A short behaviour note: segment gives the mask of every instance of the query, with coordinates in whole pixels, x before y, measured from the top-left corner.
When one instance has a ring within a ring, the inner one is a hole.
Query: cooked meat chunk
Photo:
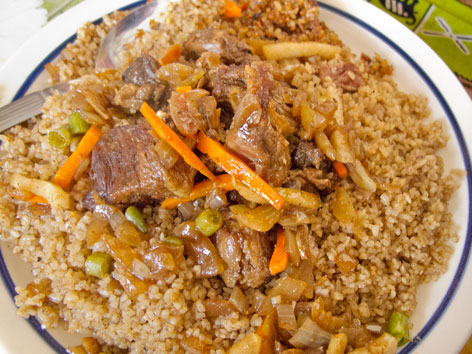
[[[255,57],[251,53],[249,46],[244,42],[241,41],[236,37],[229,34],[225,31],[212,28],[207,28],[209,29],[198,30],[190,34],[183,46],[183,54],[188,58],[198,59],[204,52],[212,52],[220,55],[223,62],[227,64],[237,64],[245,62]]]
[[[214,97],[208,95],[208,91],[200,89],[196,89],[184,93],[172,92],[171,98],[169,100],[169,104],[171,116],[178,130],[184,135],[195,135],[199,130],[216,129],[219,127],[219,118],[220,112],[217,108],[217,103]]]
[[[159,65],[155,59],[148,55],[144,55],[134,60],[126,70],[123,75],[122,79],[125,84],[116,92],[113,100],[113,104],[124,108],[126,112],[133,114],[137,112],[144,101],[150,104],[153,109],[157,110],[162,109],[167,102],[170,95],[170,89],[168,85],[158,80],[156,75]]]
[[[217,248],[222,259],[226,263],[225,271],[220,275],[228,287],[233,287],[238,284],[243,287],[255,288],[261,285],[270,274],[268,266],[270,258],[270,244],[266,233],[262,233],[248,229],[238,230],[232,227],[224,227],[217,232],[216,237],[216,242]]]
[[[248,85],[248,92],[242,99],[235,113],[231,127],[227,133],[226,142],[227,147],[236,153],[248,162],[260,176],[273,186],[280,186],[287,176],[291,161],[288,143],[282,134],[274,129],[270,123],[267,110],[270,98],[270,90],[273,80],[267,64],[255,62],[246,68],[246,73]]]
[[[324,158],[324,156],[320,149],[316,148],[312,142],[304,140],[301,140],[294,152],[293,157],[293,161],[295,166],[299,168],[303,168],[311,166],[315,166],[318,170],[319,169]]]
[[[353,92],[357,91],[360,86],[364,84],[364,80],[361,75],[357,66],[350,62],[344,62],[336,59],[331,61],[320,69],[320,76],[323,81],[327,77],[331,77],[332,81],[339,87],[348,92]]]
[[[322,170],[307,167],[307,168],[303,169],[303,173],[306,179],[311,183],[317,187],[318,189],[323,190],[329,188],[331,188],[332,184],[332,180],[328,178],[324,178]]]
[[[148,55],[144,55],[139,57],[133,61],[123,74],[122,78],[123,82],[127,83],[131,83],[140,86],[147,84],[156,84],[158,81],[156,74],[159,67],[159,63],[152,57]]]
[[[290,170],[286,179],[284,182],[284,186],[288,188],[298,189],[313,192],[315,187],[318,190],[326,190],[332,188],[332,183],[331,179],[323,175],[323,172],[324,171],[308,167],[302,170],[298,169],[294,170]]]
[[[161,200],[172,195],[172,192],[182,191],[182,195],[191,190],[195,173],[181,158],[171,168],[166,169],[154,147],[156,140],[144,127],[137,125],[117,127],[112,129],[102,137],[93,149],[91,163],[91,176],[94,183],[94,189],[107,203],[116,205],[145,204],[157,200]]]

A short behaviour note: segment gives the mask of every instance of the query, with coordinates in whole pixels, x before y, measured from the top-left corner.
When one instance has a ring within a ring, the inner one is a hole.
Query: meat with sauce
[[[261,62],[255,62],[246,67],[245,73],[248,84],[248,91],[242,99],[236,111],[230,128],[227,133],[226,146],[247,161],[261,177],[274,186],[280,186],[286,178],[291,162],[289,144],[282,134],[274,129],[269,121],[268,110],[270,98],[270,91],[273,84],[273,78],[268,65]]]
[[[364,84],[364,80],[357,66],[350,62],[344,62],[340,60],[334,59],[324,66],[320,67],[320,76],[323,81],[329,76],[336,86],[337,86],[348,92],[354,92],[358,90],[358,88]]]
[[[123,74],[122,79],[124,84],[115,94],[113,101],[114,105],[122,107],[129,113],[134,113],[139,110],[143,102],[149,103],[153,109],[158,110],[165,105],[170,94],[170,89],[168,85],[157,78],[157,72],[160,66],[158,62],[152,57],[148,55],[143,55],[133,61]]]
[[[233,287],[238,284],[243,287],[255,288],[261,285],[270,274],[269,268],[270,252],[271,249],[267,234],[247,229],[238,230],[238,228],[230,227],[224,227],[217,232],[216,237],[216,246],[222,259],[226,266],[224,272],[220,275],[228,287]]]
[[[208,29],[199,30],[192,32],[187,39],[183,46],[183,54],[188,58],[197,59],[205,52],[212,52],[218,54],[225,64],[239,64],[247,62],[256,56],[251,55],[250,47],[247,44],[236,37],[223,30],[218,30],[214,28],[206,28]]]
[[[195,171],[181,159],[177,160],[171,168],[165,168],[163,162],[155,149],[156,139],[141,125],[117,127],[113,128],[101,138],[93,149],[91,161],[91,176],[94,183],[94,189],[107,203],[115,205],[146,204],[161,200],[179,191],[183,194],[188,193],[192,188]]]

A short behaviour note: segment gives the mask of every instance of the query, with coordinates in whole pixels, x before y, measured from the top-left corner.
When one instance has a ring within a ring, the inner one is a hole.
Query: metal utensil
[[[116,24],[107,34],[100,47],[95,60],[95,68],[98,70],[117,67],[119,55],[123,48],[124,44],[130,41],[138,28],[145,20],[150,18],[154,14],[158,7],[158,1],[153,1],[139,7]],[[29,119],[41,113],[43,105],[47,97],[53,95],[56,90],[61,94],[70,90],[70,83],[61,83],[26,95],[0,108],[0,132]]]

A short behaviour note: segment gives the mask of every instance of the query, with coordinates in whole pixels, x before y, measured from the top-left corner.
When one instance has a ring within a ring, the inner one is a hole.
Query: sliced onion
[[[279,187],[274,190],[283,198],[286,203],[296,206],[312,210],[313,211],[319,208],[320,202],[320,196],[316,193],[312,193],[300,190]]]
[[[226,197],[226,194],[222,189],[218,188],[214,188],[206,197],[206,203],[207,201],[209,207],[213,209],[217,209],[222,208],[228,205],[228,201]]]
[[[298,247],[301,259],[306,260],[311,258],[310,255],[310,250],[309,241],[308,239],[309,235],[308,226],[306,225],[301,225],[297,227],[296,238],[296,240]]]
[[[293,330],[297,330],[297,322],[295,317],[294,310],[293,306],[290,304],[279,304],[276,308],[277,314],[278,324],[280,328],[285,329],[290,331]]]
[[[314,294],[314,281],[313,266],[312,262],[308,259],[309,260],[302,260],[300,264],[299,270],[299,274],[298,279],[303,281],[307,283],[307,286],[303,296],[308,299],[312,299]]]
[[[166,141],[157,136],[156,138],[157,133],[156,135],[154,135],[157,140],[157,141],[154,147],[159,156],[160,159],[166,169],[171,169],[175,164],[178,160],[180,156],[175,149],[170,146]]]
[[[229,299],[229,302],[233,304],[241,314],[246,314],[249,308],[249,302],[247,297],[237,285],[233,289]]]
[[[330,141],[332,145],[336,152],[336,160],[343,163],[352,163],[355,161],[355,157],[353,153],[349,144],[349,140],[347,135],[344,129],[338,128],[330,135]]]
[[[298,247],[296,240],[296,233],[292,230],[289,228],[285,228],[285,233],[284,231],[285,239],[285,249],[286,251],[289,255],[289,259],[291,263],[295,266],[298,266],[300,261],[300,255]]]
[[[82,118],[88,123],[92,125],[95,125],[100,126],[106,124],[106,120],[97,114],[95,113],[84,110],[81,110],[80,112],[81,118]]]
[[[230,301],[222,299],[208,299],[203,302],[205,308],[207,317],[212,318],[216,318],[222,316],[227,316],[232,314],[232,313],[237,311],[237,309]]]
[[[87,158],[82,159],[77,170],[74,175],[73,179],[76,181],[78,181],[83,174],[87,169],[90,163],[90,157],[85,157]]]
[[[237,342],[229,349],[228,354],[260,354],[262,345],[262,338],[255,333],[250,333]]]
[[[353,223],[357,217],[357,214],[350,197],[344,188],[345,187],[341,187],[337,189],[335,202],[333,208],[333,213],[337,220],[341,223],[345,225],[349,225]]]
[[[253,292],[252,297],[252,307],[255,312],[258,312],[263,303],[266,297],[260,290],[257,289]]]
[[[264,316],[268,314],[272,309],[272,299],[276,297],[280,296],[282,303],[287,303],[293,301],[298,301],[306,289],[307,285],[305,282],[286,276],[278,280],[272,289],[270,289],[260,308],[258,312],[259,315]]]
[[[244,205],[232,205],[230,208],[231,212],[231,216],[237,220],[242,227],[247,227],[253,230],[264,232],[269,231],[275,224],[279,220],[282,212],[278,210],[270,205],[262,205],[253,209],[251,209]]]
[[[187,203],[183,203],[178,206],[178,210],[180,213],[184,221],[189,220],[193,214],[194,212],[194,205],[191,203],[193,202],[185,202]]]
[[[149,279],[151,275],[150,269],[140,260],[138,258],[134,258],[132,265],[132,274],[141,279],[141,280],[145,279]]]
[[[314,134],[314,138],[317,145],[324,154],[331,160],[336,160],[336,151],[332,145],[327,135],[323,132],[319,131],[315,131]]]
[[[116,208],[113,208],[113,213],[109,219],[110,226],[111,226],[116,237],[121,240],[132,246],[138,246],[141,241],[140,232],[135,228],[133,224],[127,220],[122,211]]]
[[[332,335],[319,327],[314,321],[309,318],[306,318],[302,325],[295,334],[289,341],[293,346],[300,349],[309,348],[316,348],[322,346],[327,346],[331,339]]]
[[[375,192],[377,187],[376,183],[372,179],[369,175],[367,171],[359,160],[355,160],[354,163],[350,163],[346,164],[349,171],[349,175],[354,182],[360,187],[366,190],[371,192]]]

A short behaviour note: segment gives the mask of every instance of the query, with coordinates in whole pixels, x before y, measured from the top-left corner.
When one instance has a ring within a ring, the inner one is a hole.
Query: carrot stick
[[[288,261],[288,255],[285,249],[285,238],[283,229],[279,228],[277,231],[277,238],[276,245],[274,251],[270,260],[269,267],[271,274],[274,275],[283,271],[287,267]]]
[[[348,176],[348,171],[346,167],[343,163],[337,161],[333,161],[333,166],[335,170],[339,177],[344,179],[345,178]]]
[[[29,200],[30,203],[43,204],[49,205],[49,202],[45,199],[37,195],[33,195]]]
[[[172,46],[171,46],[167,53],[161,58],[159,62],[162,66],[177,61],[181,54],[181,49],[180,45],[176,44]]]
[[[177,92],[180,93],[184,93],[189,91],[192,90],[192,86],[178,86],[176,89]]]
[[[208,193],[216,188],[220,188],[224,191],[234,190],[234,188],[231,175],[227,174],[215,176],[215,181],[207,180],[201,182],[194,186],[189,196],[184,198],[168,198],[161,203],[161,208],[168,209],[172,209],[176,207],[181,204],[192,201],[199,198],[206,196]]]
[[[101,136],[101,131],[96,125],[92,125],[85,134],[74,151],[56,173],[52,183],[54,183],[65,189],[69,186],[73,178],[83,159],[87,158],[90,154],[93,148],[100,138]]]
[[[242,10],[234,1],[226,0],[225,3],[225,11],[224,13],[225,17],[230,18],[238,18],[242,17]]]
[[[199,131],[198,136],[197,147],[201,152],[206,154],[218,165],[225,171],[240,181],[256,193],[266,200],[278,210],[282,208],[284,202],[282,197],[267,183],[239,158],[230,153],[218,142],[208,137],[203,133]]]
[[[175,149],[183,158],[185,162],[210,179],[215,181],[215,177],[213,174],[205,165],[193,152],[180,138],[172,129],[168,127],[165,123],[152,109],[145,101],[141,106],[140,111],[159,136]]]

